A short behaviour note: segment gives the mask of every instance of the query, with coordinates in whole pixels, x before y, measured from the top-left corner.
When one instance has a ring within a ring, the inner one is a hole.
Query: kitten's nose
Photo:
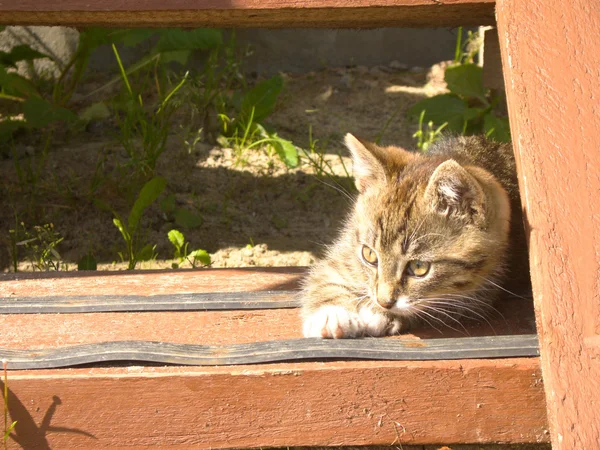
[[[395,299],[391,298],[386,299],[378,298],[377,301],[379,305],[386,309],[390,309],[394,306],[395,302]]]

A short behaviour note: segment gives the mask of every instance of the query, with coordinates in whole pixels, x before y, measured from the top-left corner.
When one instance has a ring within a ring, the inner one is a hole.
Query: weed
[[[330,161],[326,158],[325,145],[320,145],[319,140],[313,138],[312,130],[312,126],[309,124],[309,150],[302,149],[304,157],[315,172],[318,179],[329,187],[337,191],[346,195],[355,191],[355,186],[352,179],[352,174],[348,169],[340,152],[337,152],[337,157],[344,174],[342,181],[336,173]],[[332,184],[325,182],[327,178]]]
[[[63,239],[51,223],[40,226],[35,226],[30,231],[22,221],[15,229],[9,230],[9,237],[11,244],[11,254],[14,272],[18,272],[19,248],[23,248],[29,260],[33,270],[46,271],[54,270],[57,271],[61,268],[61,257],[56,248]]]
[[[278,75],[259,83],[253,88],[245,93],[231,115],[224,113],[219,114],[223,129],[223,137],[222,144],[232,147],[237,154],[238,161],[242,161],[244,152],[254,148],[264,148],[277,154],[287,167],[296,167],[298,163],[298,151],[291,141],[281,138],[274,132],[267,129],[262,123],[273,111],[279,95],[283,87],[283,78]]]
[[[127,74],[124,68],[119,54],[114,43],[112,46],[129,98],[125,105],[124,117],[120,121],[120,131],[119,140],[129,156],[130,162],[135,171],[146,176],[153,176],[158,158],[164,151],[170,127],[170,119],[174,111],[171,99],[186,81],[188,76],[187,71],[183,78],[162,100],[156,111],[147,111],[144,105],[141,94],[133,91]]]
[[[78,271],[96,271],[97,269],[97,262],[93,255],[89,252],[79,260],[78,265]]]
[[[420,101],[408,110],[408,117],[419,118],[425,112],[423,120],[428,123],[432,121],[432,126],[440,126],[447,122],[446,127],[449,131],[468,135],[485,133],[489,138],[502,142],[510,142],[510,135],[508,118],[499,116],[496,108],[500,101],[500,97],[496,96],[483,86],[483,71],[482,67],[474,63],[476,45],[470,42],[479,38],[474,34],[470,34],[470,39],[465,46],[467,50],[462,53],[461,37],[460,31],[454,63],[445,70],[445,80],[450,93],[437,95]]]
[[[194,121],[194,115],[198,113],[203,136],[207,141],[212,143],[216,142],[220,129],[218,118],[219,114],[226,114],[237,99],[231,92],[246,91],[246,81],[241,69],[245,58],[250,54],[249,48],[239,49],[237,45],[235,32],[231,32],[229,42],[214,47],[210,52],[202,71],[191,78],[186,95],[186,101],[190,100],[192,105],[190,122]]]
[[[4,450],[8,450],[8,446],[7,442],[10,435],[17,423],[17,421],[13,421],[9,426],[8,415],[9,415],[8,402],[8,387],[7,366],[8,362],[6,360],[2,360],[4,379],[3,393],[4,419],[3,444]]]
[[[420,115],[419,119],[418,130],[413,134],[413,138],[417,138],[417,148],[424,152],[428,150],[429,146],[439,139],[440,136],[443,129],[447,126],[447,121],[435,129],[433,122],[429,121],[427,125],[427,129],[423,131],[423,123],[426,111],[424,109]]]
[[[211,262],[210,256],[206,250],[198,249],[192,251],[188,253],[189,242],[185,242],[184,234],[179,231],[174,229],[168,232],[168,236],[169,240],[175,248],[174,255],[174,259],[179,261],[176,263],[172,263],[172,268],[176,269],[180,267],[183,262],[187,261],[193,268],[197,268],[198,263],[201,263],[203,267],[209,266]]]
[[[142,245],[142,239],[140,229],[140,224],[141,218],[144,212],[158,197],[164,190],[166,186],[166,180],[160,177],[155,177],[146,183],[141,190],[129,214],[127,222],[123,221],[119,215],[113,210],[115,217],[113,220],[114,225],[118,228],[126,244],[126,250],[124,254],[120,252],[119,255],[122,261],[128,260],[128,270],[133,270],[139,261],[148,261],[156,258],[155,249],[157,247],[150,244]]]

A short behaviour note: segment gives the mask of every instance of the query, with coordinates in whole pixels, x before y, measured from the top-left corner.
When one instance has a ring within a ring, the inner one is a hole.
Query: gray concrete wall
[[[254,29],[237,30],[237,41],[242,45],[251,45],[254,51],[245,64],[246,70],[260,73],[287,72],[303,72],[317,70],[324,67],[355,65],[374,66],[397,61],[408,66],[427,66],[453,57],[457,30],[444,28],[436,29],[400,29],[385,28],[370,30],[287,29],[281,30]],[[63,64],[75,50],[77,39],[77,30],[59,27],[8,27],[0,36],[0,49],[6,49],[21,43],[26,43],[41,51],[55,55]],[[98,72],[115,71],[114,56],[108,47],[97,51],[90,63],[90,69]],[[126,63],[139,59],[141,49],[131,50],[125,48],[122,56]],[[35,65],[48,71],[48,63]]]
[[[454,55],[454,48],[456,41],[456,30],[446,29],[411,29],[383,28],[371,30],[333,30],[311,29],[269,30],[260,29],[250,30],[238,30],[237,35],[239,42],[251,44],[255,51],[245,64],[248,70],[259,72],[271,72],[280,70],[287,72],[304,72],[326,67],[335,67],[351,65],[360,65],[367,66],[386,65],[393,61],[410,66],[429,66],[443,60],[452,59]]]

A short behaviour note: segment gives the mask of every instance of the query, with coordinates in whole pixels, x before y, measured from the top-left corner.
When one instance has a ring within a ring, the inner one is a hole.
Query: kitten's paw
[[[367,308],[362,308],[359,313],[359,317],[364,326],[364,331],[367,336],[375,337],[398,334],[402,328],[402,324],[399,318],[392,318],[386,315],[375,312]]]
[[[320,308],[312,314],[304,319],[303,331],[305,337],[338,338],[350,338],[362,336],[364,332],[364,325],[357,314],[339,306],[326,306]]]

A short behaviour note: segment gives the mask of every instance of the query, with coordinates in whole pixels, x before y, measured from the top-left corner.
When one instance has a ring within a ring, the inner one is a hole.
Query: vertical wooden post
[[[514,149],[517,157],[521,191],[529,237],[531,269],[549,421],[554,449],[600,449],[600,38],[600,5],[597,0],[498,0],[496,10]]]

